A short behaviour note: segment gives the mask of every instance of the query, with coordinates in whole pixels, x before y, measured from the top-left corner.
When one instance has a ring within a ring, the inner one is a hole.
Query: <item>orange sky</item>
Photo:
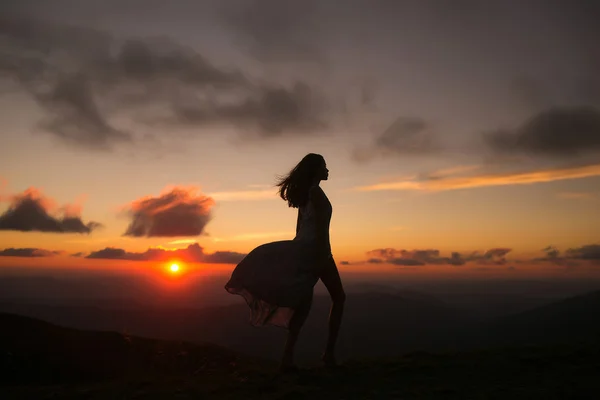
[[[357,1],[342,8],[325,0],[313,8],[291,2],[292,12],[275,4],[248,3],[243,23],[219,2],[171,1],[159,10],[149,7],[132,15],[112,1],[99,8],[86,3],[66,6],[24,5],[5,11],[16,22],[3,32],[12,63],[0,65],[0,105],[3,137],[0,146],[0,266],[34,266],[82,268],[146,268],[157,254],[166,257],[176,250],[213,269],[233,269],[234,261],[265,242],[294,238],[296,215],[275,193],[276,177],[288,171],[308,152],[325,156],[331,177],[321,185],[332,202],[331,245],[341,270],[380,273],[445,274],[494,272],[504,276],[578,269],[593,276],[600,251],[600,105],[597,89],[598,66],[589,60],[598,47],[586,32],[597,30],[597,21],[572,3],[522,6],[486,3],[469,13],[418,2],[400,7],[392,1],[375,8]],[[375,259],[368,254],[376,249],[395,249],[395,257]],[[46,224],[45,232],[24,228],[32,219]]]

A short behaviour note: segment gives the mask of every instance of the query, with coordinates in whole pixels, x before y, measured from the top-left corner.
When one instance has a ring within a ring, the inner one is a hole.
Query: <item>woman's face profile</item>
[[[326,165],[326,163],[324,159],[319,170],[319,176],[321,180],[328,180],[329,171]]]

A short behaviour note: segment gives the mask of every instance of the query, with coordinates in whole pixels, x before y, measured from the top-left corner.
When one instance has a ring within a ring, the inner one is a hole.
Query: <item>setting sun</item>
[[[170,265],[169,270],[173,273],[179,272],[180,268],[178,264],[174,263]]]

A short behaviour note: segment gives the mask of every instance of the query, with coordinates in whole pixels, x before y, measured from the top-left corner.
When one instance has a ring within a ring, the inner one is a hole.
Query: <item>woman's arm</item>
[[[301,225],[301,212],[299,207],[298,209],[297,221],[296,230],[296,234],[297,236],[300,229]]]
[[[316,231],[315,233],[317,245],[319,247],[319,251],[326,251],[328,242],[326,227],[324,208],[324,201],[325,197],[323,192],[320,187],[312,187],[309,192],[310,200],[314,206],[316,221],[315,227]]]

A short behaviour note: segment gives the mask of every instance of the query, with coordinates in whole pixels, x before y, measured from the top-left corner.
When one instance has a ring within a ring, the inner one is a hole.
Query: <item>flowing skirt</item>
[[[225,288],[229,293],[241,295],[245,299],[251,310],[250,323],[255,326],[272,325],[287,328],[295,311],[312,299],[314,287],[319,278],[319,264],[314,244],[310,242],[298,240],[286,240],[264,244],[251,251],[235,268]]]

